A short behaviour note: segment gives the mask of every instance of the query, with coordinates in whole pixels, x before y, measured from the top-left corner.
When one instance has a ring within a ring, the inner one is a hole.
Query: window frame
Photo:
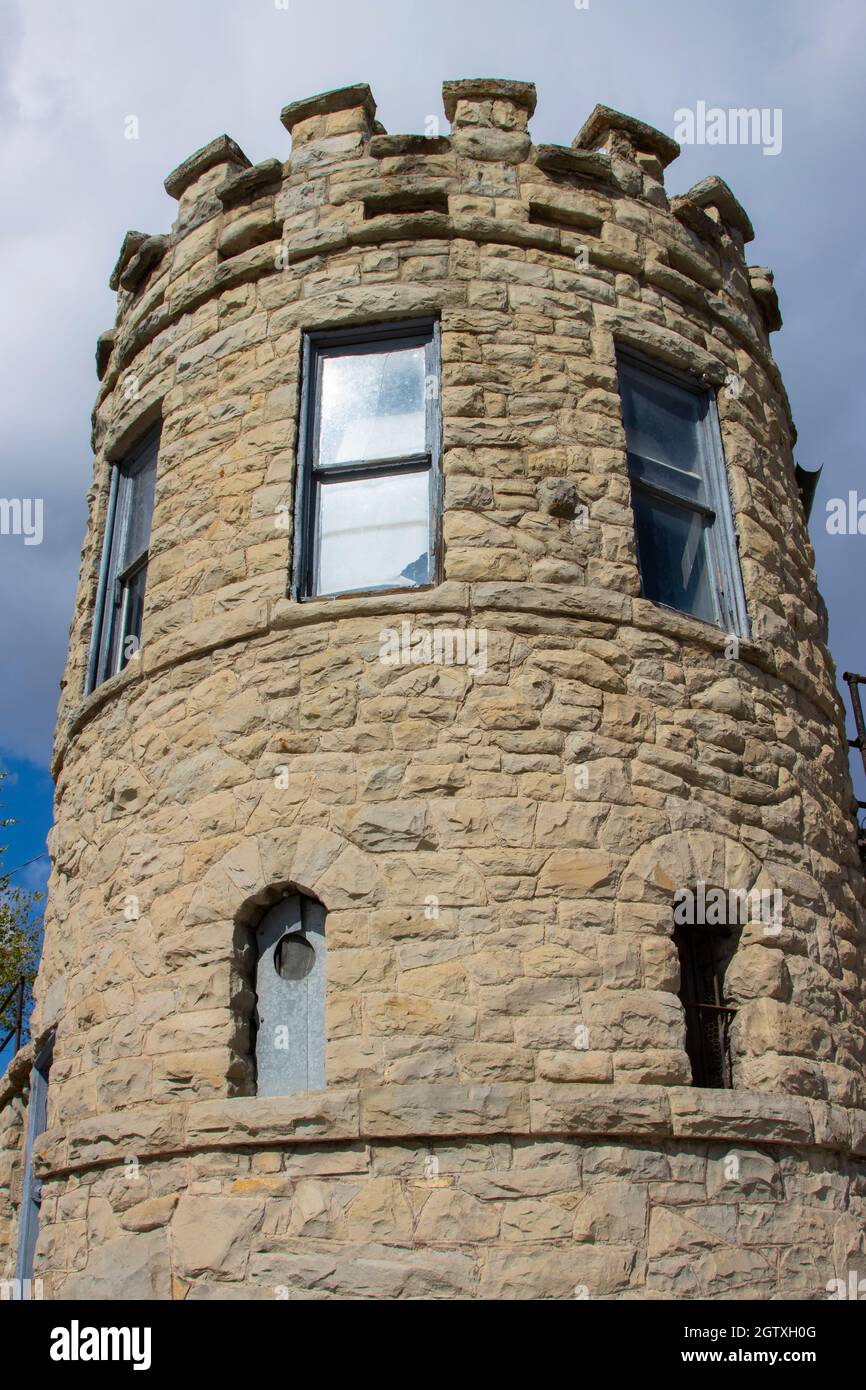
[[[647,596],[635,517],[635,541],[643,597],[657,606],[719,629],[736,637],[747,638],[751,632],[743,583],[729,474],[725,457],[715,388],[678,369],[618,343],[616,351],[618,385],[622,407],[622,368],[652,376],[706,401],[705,417],[697,422],[707,467],[702,475],[708,501],[692,499],[633,475],[632,462],[643,458],[629,447],[624,408],[622,418],[626,442],[627,464],[632,505],[635,491],[649,498],[701,519],[709,573],[709,586],[716,615],[715,619],[707,619],[689,611]]]
[[[132,583],[142,570],[146,571],[149,558],[162,422],[158,421],[121,457],[112,461],[102,549],[85,686],[85,696],[122,671],[129,662],[123,658],[124,635],[129,607]],[[119,568],[119,559],[126,541],[132,516],[133,481],[152,461],[154,469],[154,496],[148,529],[148,545]],[[119,617],[119,635],[115,645],[114,632],[118,605],[110,590],[118,585],[122,594]]]
[[[442,501],[441,438],[441,341],[439,319],[426,317],[396,322],[359,325],[341,329],[304,331],[301,361],[301,394],[294,521],[294,550],[287,595],[300,602],[429,589],[441,583],[442,559],[441,527]],[[429,515],[428,550],[432,574],[426,583],[408,588],[386,584],[319,594],[314,589],[318,558],[318,511],[319,477],[324,474],[334,485],[352,478],[367,479],[427,470]],[[377,348],[425,346],[425,381],[432,377],[437,383],[434,393],[425,391],[425,440],[430,447],[423,452],[391,459],[357,460],[319,470],[317,460],[323,359],[329,355],[361,354],[371,345]]]
[[[47,1127],[48,1092],[55,1039],[53,1030],[34,1056],[30,1074],[24,1166],[14,1278],[17,1282],[16,1297],[23,1300],[25,1283],[33,1279],[36,1246],[40,1229],[41,1181],[34,1173],[34,1146]]]

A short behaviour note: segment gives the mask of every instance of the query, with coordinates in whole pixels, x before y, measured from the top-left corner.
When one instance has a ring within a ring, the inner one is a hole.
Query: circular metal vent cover
[[[312,944],[302,932],[285,934],[277,943],[274,953],[274,963],[277,974],[284,980],[300,980],[309,974],[315,962],[315,950]]]

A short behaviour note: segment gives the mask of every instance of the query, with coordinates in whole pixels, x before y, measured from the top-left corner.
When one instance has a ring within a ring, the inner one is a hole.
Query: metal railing
[[[687,1031],[686,1046],[692,1066],[694,1084],[710,1088],[729,1089],[733,1086],[730,1044],[730,1026],[736,1014],[736,1009],[721,1005],[684,1002],[687,1018]]]
[[[854,717],[857,738],[847,740],[849,747],[859,749],[865,773],[866,773],[866,722],[861,704],[859,686],[866,685],[866,677],[852,672],[844,672],[843,679],[848,686]],[[857,825],[858,845],[861,857],[866,866],[866,828],[858,820]],[[858,799],[855,804],[858,811],[866,809],[866,801]]]
[[[24,1033],[26,989],[26,978],[22,975],[5,997],[0,1002],[0,1020],[4,1017],[10,1004],[15,1000],[14,1022],[12,1027],[0,1041],[0,1052],[2,1052],[13,1037],[15,1038],[15,1053],[20,1049]]]

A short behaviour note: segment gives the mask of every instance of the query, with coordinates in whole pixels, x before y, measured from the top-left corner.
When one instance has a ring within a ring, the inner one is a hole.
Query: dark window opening
[[[366,220],[385,215],[399,215],[431,212],[443,215],[448,214],[448,199],[446,190],[430,187],[368,195],[364,200],[364,216]]]
[[[691,1065],[693,1086],[728,1090],[733,1087],[730,1045],[730,1026],[737,1011],[726,1003],[723,977],[736,945],[737,934],[729,929],[701,926],[678,926],[673,933],[679,956],[681,981],[679,996],[685,1012],[686,1028],[686,1049]]]
[[[581,210],[573,209],[567,205],[546,200],[530,198],[529,219],[530,223],[570,231],[584,231],[595,236],[599,235],[603,224],[601,218]]]

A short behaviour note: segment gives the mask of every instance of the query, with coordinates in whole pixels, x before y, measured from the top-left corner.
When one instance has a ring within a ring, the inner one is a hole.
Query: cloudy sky
[[[597,100],[612,105],[673,134],[676,110],[697,105],[780,108],[783,149],[771,158],[758,146],[689,147],[666,174],[669,192],[681,192],[709,172],[723,175],[750,213],[758,234],[748,259],[773,268],[786,326],[774,341],[800,433],[798,459],[807,469],[825,465],[812,523],[820,584],[831,613],[831,646],[840,670],[866,668],[866,536],[826,534],[826,503],[853,489],[866,498],[862,423],[865,261],[863,135],[866,124],[866,4],[858,0],[614,0],[384,0],[204,0],[65,0],[61,5],[0,0],[0,273],[3,282],[0,496],[44,498],[44,540],[38,547],[0,534],[0,756],[14,775],[5,786],[5,806],[22,824],[3,835],[9,868],[40,852],[50,817],[50,785],[45,773],[85,520],[84,497],[90,474],[89,417],[97,385],[92,357],[97,335],[114,322],[114,298],[106,285],[125,230],[167,231],[177,205],[163,192],[163,178],[182,158],[226,130],[254,161],[289,153],[278,111],[288,101],[356,81],[369,81],[388,131],[423,131],[430,115],[441,117],[442,79],[484,75],[534,80],[539,92],[534,139],[568,145]],[[140,138],[125,139],[130,115],[138,117]],[[24,872],[37,885],[44,869],[37,864]]]

